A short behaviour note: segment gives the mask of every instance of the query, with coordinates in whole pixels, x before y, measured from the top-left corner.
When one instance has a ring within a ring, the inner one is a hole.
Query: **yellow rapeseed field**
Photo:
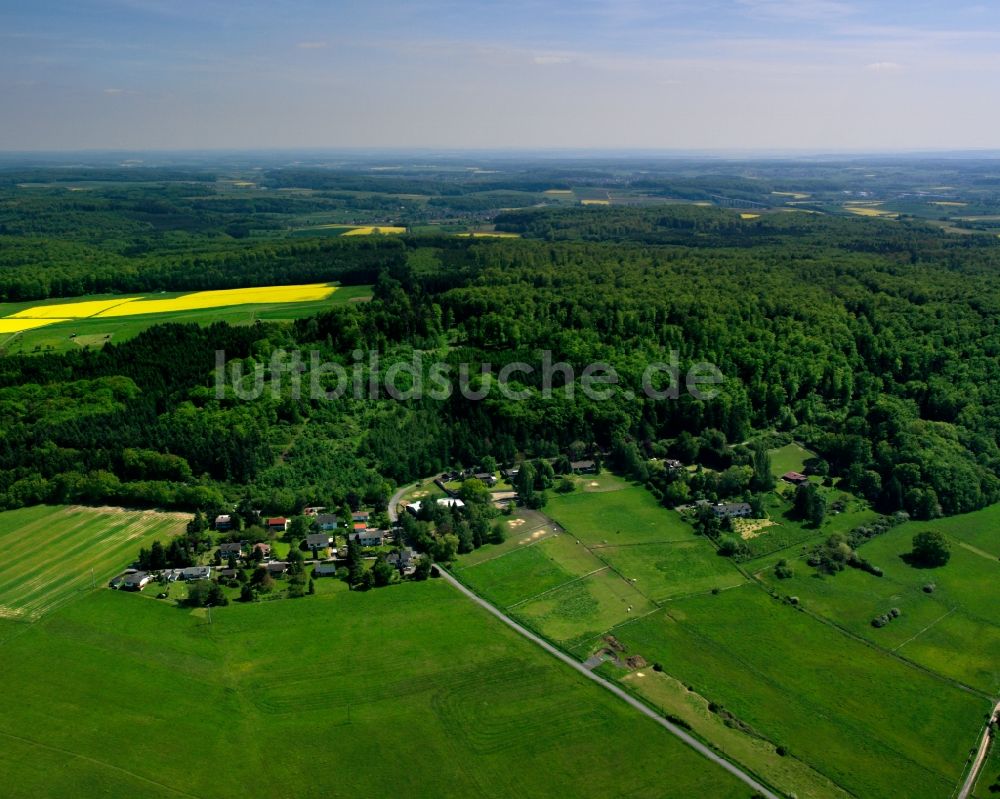
[[[747,213],[740,213],[740,218],[744,220],[749,220],[759,218],[761,214]]]
[[[610,200],[604,199],[584,199],[580,201],[582,205],[611,205]]]
[[[0,318],[0,334],[10,334],[25,331],[55,323],[70,320],[58,318],[36,319],[29,319],[9,317],[5,318]]]
[[[933,201],[929,204],[940,206],[951,207],[962,207],[967,206],[967,202],[951,201]]]
[[[327,284],[319,283],[299,285],[244,288],[227,290],[203,291],[169,299],[157,299],[136,301],[118,305],[96,315],[101,318],[175,312],[238,305],[253,304],[288,303],[321,300],[331,295],[337,289]]]
[[[32,307],[14,314],[10,318],[53,319],[57,320],[68,319],[74,319],[90,317],[115,306],[133,301],[134,297],[105,300],[85,301],[73,303],[64,303]]]
[[[402,234],[406,232],[406,228],[397,226],[361,226],[348,231],[343,234],[345,236],[378,234]]]
[[[881,217],[896,218],[898,214],[869,206],[859,206],[854,205],[850,206],[844,206],[847,211],[854,214],[869,217]]]

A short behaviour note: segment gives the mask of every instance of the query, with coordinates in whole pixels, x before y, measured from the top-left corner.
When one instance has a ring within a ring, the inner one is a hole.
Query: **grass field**
[[[73,506],[37,506],[0,513],[0,549],[3,553],[3,567],[0,571],[0,618],[31,622],[91,587],[92,579],[100,586],[134,560],[140,547],[158,538],[162,541],[182,532],[189,516],[182,514],[162,514],[149,511],[124,511],[116,508],[96,509]]]
[[[955,788],[989,703],[863,644],[774,600],[751,584],[732,591],[681,600],[654,614],[616,629],[615,634],[632,652],[662,663],[665,671],[731,712],[771,741],[786,747],[791,754],[854,795],[866,797],[948,797]]]
[[[334,305],[366,300],[371,296],[370,286],[339,287],[331,294],[332,287],[311,292],[314,299],[303,299],[301,290],[297,294],[299,299],[293,300],[299,287],[282,287],[267,300],[269,289],[249,289],[233,304],[217,307],[182,307],[195,304],[197,295],[226,294],[231,292],[201,292],[194,294],[157,294],[152,300],[94,295],[79,298],[79,303],[69,303],[64,299],[36,303],[2,304],[0,308],[0,349],[7,354],[28,353],[44,349],[60,351],[79,349],[84,346],[100,346],[109,341],[122,342],[155,324],[172,323],[189,323],[208,324],[219,320],[234,324],[250,324],[256,321],[288,321],[313,315]],[[67,308],[76,305],[105,308],[99,314],[61,321],[43,317],[58,307],[61,313],[74,313]],[[4,321],[14,325],[38,321],[45,326],[12,335],[5,335]],[[197,304],[229,300],[223,298],[198,298]],[[43,318],[29,319],[13,314],[32,313]]]
[[[640,592],[657,603],[692,594],[708,592],[715,588],[729,588],[744,583],[745,579],[728,558],[720,557],[708,540],[699,538],[683,542],[601,548],[600,555]]]
[[[0,666],[7,688],[5,712],[0,717],[0,779],[10,799],[123,795],[241,799],[248,796],[348,796],[507,797],[514,796],[747,797],[750,791],[624,704],[538,650],[443,583],[434,581],[363,593],[339,592],[292,600],[217,609],[209,625],[203,611],[188,612],[142,596],[102,590],[62,608],[0,646]]]
[[[552,495],[544,511],[573,535],[589,546],[617,546],[642,543],[659,543],[690,540],[693,536],[692,528],[675,513],[667,511],[659,505],[649,492],[639,486],[630,485],[621,479],[600,475],[605,481],[605,490],[586,492],[579,491],[566,495]]]
[[[762,576],[783,595],[798,595],[805,607],[878,644],[941,674],[989,693],[1000,694],[1000,561],[984,549],[952,537],[952,557],[946,566],[934,569],[913,568],[901,557],[910,551],[914,533],[927,529],[937,529],[951,536],[951,531],[969,532],[980,545],[995,548],[1000,528],[994,527],[990,541],[989,524],[998,511],[997,506],[963,517],[901,525],[861,546],[860,554],[885,571],[880,578],[852,568],[833,576],[820,577],[802,560],[793,561],[794,578],[778,581],[767,571]],[[883,628],[873,628],[870,620],[896,607],[902,614]],[[923,586],[934,583],[933,593],[924,592]],[[976,517],[973,523],[962,524],[963,518]]]
[[[771,462],[771,471],[774,476],[780,478],[780,476],[790,471],[803,472],[805,460],[815,456],[812,452],[798,444],[793,442],[780,448],[769,450],[769,454]]]

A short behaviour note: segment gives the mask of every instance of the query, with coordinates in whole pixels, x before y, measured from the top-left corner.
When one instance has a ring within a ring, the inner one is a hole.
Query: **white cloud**
[[[855,9],[852,5],[836,0],[737,0],[739,4],[745,7],[755,14],[772,18],[799,20],[817,20],[842,18],[855,13]]]
[[[296,44],[299,49],[322,49],[327,47],[327,41],[303,41]]]
[[[880,61],[868,64],[865,68],[870,71],[882,73],[893,73],[901,71],[903,68],[901,64],[891,61]]]
[[[532,60],[534,64],[543,65],[549,65],[570,63],[572,59],[569,55],[559,54],[540,54],[534,56]]]

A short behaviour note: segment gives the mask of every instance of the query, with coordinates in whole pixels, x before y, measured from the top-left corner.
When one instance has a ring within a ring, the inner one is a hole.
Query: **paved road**
[[[404,494],[414,486],[414,484],[408,484],[401,487],[394,493],[389,501],[387,511],[390,521],[394,523],[398,521],[398,517],[397,506],[401,501]]]
[[[751,776],[717,754],[679,727],[666,720],[640,701],[636,699],[617,686],[590,671],[581,663],[562,652],[509,617],[466,587],[446,570],[438,564],[442,577],[458,590],[511,628],[587,678],[597,683],[640,712],[650,718],[692,748],[742,781],[768,799],[781,799],[778,796],[759,783]]]
[[[956,799],[967,799],[970,795],[981,771],[987,755],[992,736],[989,724],[987,724],[975,759],[968,775]],[[997,717],[1000,712],[1000,703],[998,703],[994,709],[991,720]]]

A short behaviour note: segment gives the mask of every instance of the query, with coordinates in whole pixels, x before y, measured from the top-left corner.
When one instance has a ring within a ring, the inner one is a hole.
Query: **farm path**
[[[990,723],[997,718],[1000,713],[1000,702],[998,702],[984,731],[977,753],[964,784],[958,794],[956,799],[968,799],[976,783],[986,759],[989,748],[993,738]]]
[[[592,672],[582,663],[574,659],[518,623],[465,586],[439,563],[438,568],[443,578],[457,590],[521,635],[531,641],[586,678],[595,682],[644,715],[651,719],[700,754],[728,772],[768,799],[779,799],[778,796],[737,766],[718,755],[698,740],[664,718],[634,697],[602,677]]]

